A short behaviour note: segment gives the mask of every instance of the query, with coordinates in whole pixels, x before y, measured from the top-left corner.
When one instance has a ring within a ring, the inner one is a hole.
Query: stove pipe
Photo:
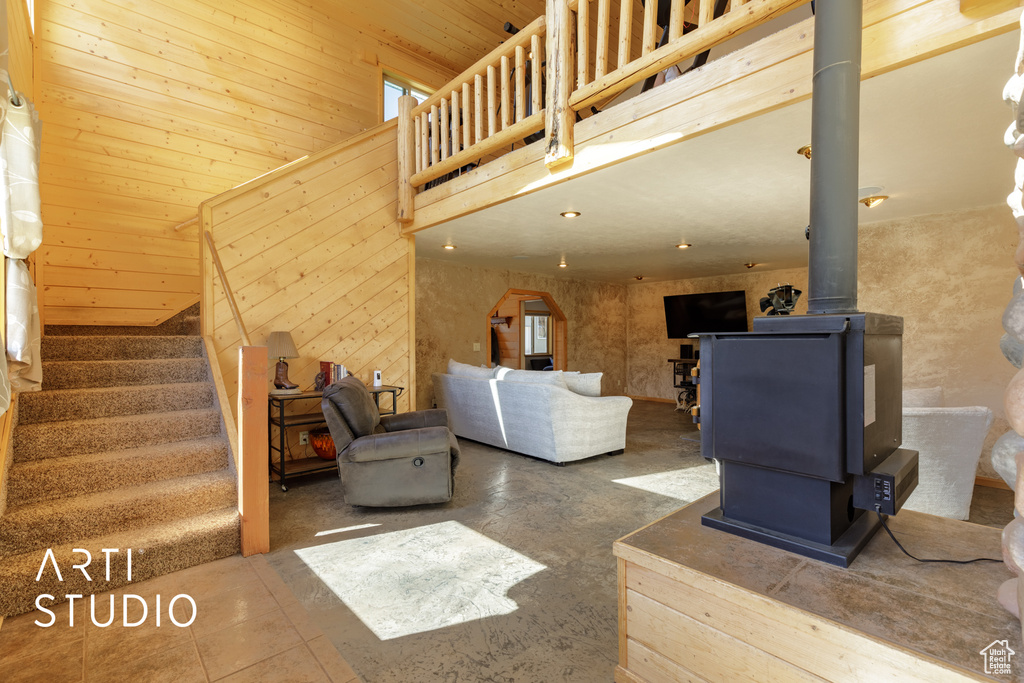
[[[816,0],[813,64],[810,207],[808,314],[848,313],[857,311],[857,277],[859,110],[862,26],[862,0]]]

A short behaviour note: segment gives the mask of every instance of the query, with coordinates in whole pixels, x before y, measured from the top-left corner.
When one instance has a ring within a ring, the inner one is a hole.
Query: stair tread
[[[197,515],[157,523],[147,526],[134,529],[80,539],[67,543],[57,545],[52,548],[56,556],[72,552],[74,548],[88,546],[92,547],[127,548],[146,548],[149,544],[146,540],[183,532],[193,527],[201,531],[238,523],[239,516],[236,507],[225,507]],[[38,572],[41,556],[39,549],[0,558],[0,576],[13,566],[27,559],[33,565],[33,573]]]
[[[12,473],[32,469],[42,469],[56,467],[63,469],[73,468],[78,465],[95,463],[107,460],[115,461],[154,458],[186,451],[226,447],[228,441],[222,436],[210,436],[185,440],[131,448],[73,455],[57,459],[32,460],[12,463]]]
[[[0,615],[13,615],[33,610],[37,595],[50,594],[62,603],[67,592],[88,595],[114,589],[235,554],[240,551],[239,516],[236,507],[226,507],[189,517],[165,521],[142,527],[84,538],[52,546],[54,556],[63,573],[63,581],[58,581],[52,569],[42,572],[40,581],[36,581],[45,552],[39,548],[0,559],[0,584],[6,587],[0,594]],[[94,569],[104,565],[103,548],[118,549],[119,553],[111,554],[111,580],[107,581],[102,569],[91,573],[92,581],[86,581],[80,571],[70,571],[71,563],[83,561],[82,554],[73,552],[76,547],[91,551]],[[127,581],[125,566],[128,547],[133,549],[133,576],[131,582]]]
[[[220,414],[216,407],[209,408],[193,408],[181,410],[165,411],[137,414],[132,414],[54,422],[32,423],[23,425],[19,425],[19,429],[28,430],[50,430],[104,425],[122,423],[142,422],[149,421],[155,418],[184,417],[191,415],[208,415],[212,413]]]
[[[189,357],[171,357],[167,358],[145,359],[103,359],[81,360],[42,360],[43,365],[51,365],[55,364],[66,365],[95,365],[116,364],[149,365],[157,366],[161,364],[176,363],[186,364],[205,363],[205,359],[199,356]]]
[[[214,385],[209,381],[201,381],[197,382],[163,383],[100,387],[90,387],[55,389],[44,389],[37,392],[19,394],[19,404],[23,405],[26,400],[33,401],[43,400],[47,397],[55,397],[79,394],[89,394],[112,393],[130,391],[159,390],[175,391],[187,387],[204,387]]]
[[[0,528],[5,522],[11,524],[16,523],[22,517],[27,516],[36,521],[43,515],[60,513],[62,508],[76,508],[84,510],[96,507],[107,507],[113,502],[152,498],[160,498],[190,491],[197,491],[205,487],[215,487],[226,482],[236,483],[232,472],[226,468],[212,472],[175,478],[122,487],[109,491],[103,491],[60,499],[35,502],[9,507],[0,523]]]

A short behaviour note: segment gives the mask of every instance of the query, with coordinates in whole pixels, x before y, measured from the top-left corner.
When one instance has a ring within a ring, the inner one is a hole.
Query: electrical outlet
[[[302,445],[308,444],[309,440],[309,431],[301,431],[299,437],[299,444]]]
[[[474,342],[473,345],[473,351],[479,351],[481,350],[481,346],[479,342]]]

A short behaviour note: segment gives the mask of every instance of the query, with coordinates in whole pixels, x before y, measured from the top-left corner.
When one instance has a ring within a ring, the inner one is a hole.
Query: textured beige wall
[[[999,350],[1002,311],[1009,300],[1016,271],[1013,260],[1017,232],[1010,212],[1001,205],[984,209],[915,218],[910,220],[862,225],[859,232],[859,310],[898,315],[904,317],[904,386],[909,389],[942,385],[948,405],[985,405],[996,413],[979,473],[985,476],[995,476],[986,456],[992,441],[1008,429],[1002,407],[1002,395],[1014,371]],[[678,355],[678,341],[666,338],[663,295],[746,289],[749,316],[760,315],[758,299],[778,283],[790,282],[805,292],[796,311],[806,313],[807,269],[752,272],[737,275],[632,285],[628,291],[629,311],[627,393],[634,396],[674,398],[668,358]]]
[[[634,284],[628,288],[629,319],[627,336],[628,368],[627,395],[674,400],[678,391],[673,388],[672,368],[667,360],[679,357],[679,343],[686,340],[667,339],[663,297],[670,295],[739,290],[745,290],[748,313],[748,326],[753,317],[762,315],[759,304],[760,298],[776,285],[789,283],[806,293],[807,271],[803,269],[764,271],[755,269],[743,273],[694,279]],[[806,313],[805,293],[798,302],[796,313]]]
[[[999,351],[1002,313],[1012,294],[1012,286],[1017,273],[1013,258],[1017,237],[1015,221],[1006,206],[923,217],[902,221],[861,226],[859,242],[859,308],[904,317],[904,388],[943,387],[947,405],[982,405],[991,408],[995,415],[978,474],[997,477],[988,461],[988,450],[994,440],[1008,429],[1003,410],[1003,393],[1015,370]]]
[[[486,347],[488,331],[487,314],[509,288],[548,291],[567,317],[567,369],[585,372],[603,371],[602,391],[607,395],[626,393],[626,287],[622,285],[559,279],[511,271],[460,266],[433,259],[418,258],[416,264],[417,405],[419,409],[429,408],[433,401],[432,373],[445,371],[449,358],[476,365],[487,364]],[[473,342],[480,343],[480,351],[473,351]]]

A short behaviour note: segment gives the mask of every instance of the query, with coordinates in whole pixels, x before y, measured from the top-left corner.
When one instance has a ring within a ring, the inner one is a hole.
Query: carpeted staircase
[[[19,395],[6,511],[0,521],[0,616],[33,610],[36,596],[47,592],[62,601],[65,594],[89,594],[127,585],[127,549],[132,548],[132,582],[138,581],[233,554],[239,551],[236,478],[203,344],[195,329],[194,311],[189,311],[156,328],[47,327],[42,342],[44,391]],[[52,548],[64,581],[58,581],[51,562],[36,582],[47,548]],[[71,565],[84,563],[86,555],[73,549],[87,549],[92,557],[88,579]],[[119,549],[110,555],[110,581],[106,580],[106,558],[102,549]]]

